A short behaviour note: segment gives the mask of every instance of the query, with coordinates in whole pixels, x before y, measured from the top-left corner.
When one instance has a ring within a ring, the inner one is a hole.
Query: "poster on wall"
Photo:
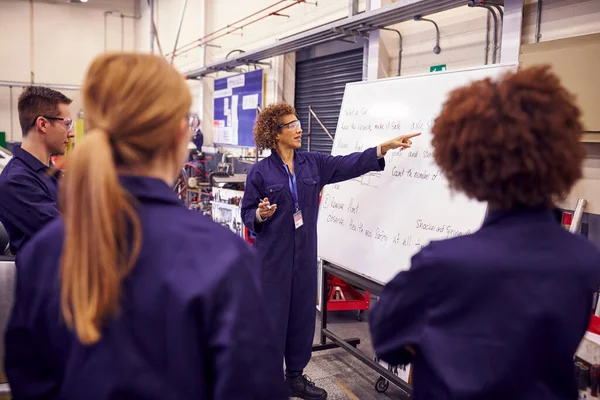
[[[253,128],[257,113],[257,108],[263,106],[264,96],[264,71],[260,69],[242,74],[214,80],[214,108],[213,131],[215,144],[219,145],[249,147],[255,147],[253,135]]]

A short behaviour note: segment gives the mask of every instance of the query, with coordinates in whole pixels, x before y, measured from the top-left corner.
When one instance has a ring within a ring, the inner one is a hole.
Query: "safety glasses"
[[[55,121],[62,121],[64,124],[67,130],[68,133],[72,130],[74,122],[72,119],[67,118],[55,117],[51,117],[43,115],[40,115],[35,118],[31,126],[34,126],[36,122],[39,117],[46,118],[44,119]]]
[[[299,120],[295,120],[288,123],[282,124],[277,127],[280,129],[284,127],[288,127],[289,129],[296,130],[301,129],[301,123]]]

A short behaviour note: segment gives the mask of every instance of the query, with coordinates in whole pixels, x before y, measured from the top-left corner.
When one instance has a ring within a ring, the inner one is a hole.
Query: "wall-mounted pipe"
[[[13,86],[9,86],[10,93],[9,97],[10,105],[10,129],[11,127],[10,141],[13,142],[14,138],[14,114],[13,93]]]
[[[358,14],[358,12],[359,0],[349,0],[349,17],[351,17]]]
[[[112,16],[117,17],[121,19],[121,50],[124,51],[124,19],[126,18],[139,20],[142,16],[134,15],[125,15],[118,11],[104,11],[104,51],[107,52],[108,36],[107,17]]]
[[[243,53],[245,53],[245,51],[240,49],[235,49],[231,51],[226,55],[225,59],[228,59],[230,55],[236,52]]]
[[[34,64],[35,66],[34,59],[35,54],[34,49],[34,41],[35,43],[34,36],[34,1],[30,0],[30,82],[32,83],[35,81]]]
[[[121,15],[121,50],[123,53],[124,49],[125,37],[125,32],[124,17],[125,16]]]
[[[541,33],[541,17],[543,5],[543,0],[538,0],[537,3],[536,21],[535,36],[535,43],[539,43],[542,36]]]
[[[493,7],[497,10],[500,17],[500,23],[498,28],[499,32],[498,34],[497,55],[497,60],[500,64],[501,60],[501,55],[502,41],[504,22],[504,12],[502,6],[498,4],[491,4],[492,6]]]
[[[401,76],[401,64],[403,48],[403,39],[401,34],[399,30],[394,29],[392,28],[380,27],[378,28],[382,30],[391,31],[397,33],[399,40],[398,62],[397,76]]]
[[[424,18],[420,15],[413,16],[415,21],[423,21],[432,23],[435,27],[436,31],[436,44],[433,50],[434,55],[435,54],[439,54],[441,53],[440,40],[440,31],[438,26],[436,22],[430,19]]]
[[[36,86],[42,86],[53,89],[58,90],[74,90],[72,91],[80,90],[81,86],[77,85],[50,84],[40,83],[35,83]],[[33,84],[29,82],[5,81],[0,81],[0,87],[13,87],[17,88],[18,87],[22,88],[27,87]]]
[[[485,50],[484,65],[488,65],[489,61],[490,40],[491,17],[491,13],[488,9],[488,12],[486,16],[486,37]]]
[[[171,64],[173,64],[175,56],[175,52],[177,48],[178,43],[181,31],[186,9],[188,1],[187,0],[183,0],[183,5],[180,19],[176,35],[175,41],[171,58]]]
[[[154,54],[155,33],[154,26],[154,0],[147,0],[149,10],[150,32],[150,54]]]
[[[499,49],[498,42],[498,17],[495,12],[493,7],[488,5],[477,3],[472,0],[468,5],[470,7],[481,7],[487,9],[490,15],[492,16],[494,23],[492,55],[492,63],[495,64],[497,58],[496,56]]]

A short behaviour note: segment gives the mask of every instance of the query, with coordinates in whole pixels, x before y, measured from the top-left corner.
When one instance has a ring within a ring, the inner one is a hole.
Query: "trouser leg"
[[[315,264],[315,268],[309,268],[294,271],[292,279],[292,286],[290,307],[285,349],[286,374],[291,377],[300,375],[309,362],[311,357],[315,329],[316,315],[317,271]]]

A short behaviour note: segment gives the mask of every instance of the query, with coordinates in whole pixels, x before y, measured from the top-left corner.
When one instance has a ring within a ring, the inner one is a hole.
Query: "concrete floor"
[[[400,389],[391,384],[385,393],[377,393],[375,389],[375,383],[380,376],[359,360],[343,349],[333,349],[314,353],[311,362],[305,372],[317,385],[328,391],[328,400],[349,400],[404,399]],[[358,338],[362,341],[357,348],[373,359],[373,354],[367,323],[368,317],[368,311],[364,316],[364,322],[357,321],[355,312],[340,312],[328,312],[328,328],[334,333],[344,338]],[[315,343],[319,342],[320,322],[318,315],[315,337]]]

